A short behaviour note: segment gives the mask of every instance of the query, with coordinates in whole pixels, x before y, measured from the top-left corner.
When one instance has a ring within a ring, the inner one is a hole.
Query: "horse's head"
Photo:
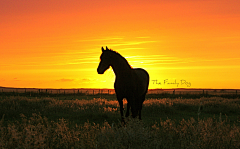
[[[100,61],[101,60],[97,69],[98,74],[102,74],[111,66],[112,62],[112,54],[110,50],[106,47],[106,50],[104,50],[103,46],[102,48],[102,53],[100,57]]]

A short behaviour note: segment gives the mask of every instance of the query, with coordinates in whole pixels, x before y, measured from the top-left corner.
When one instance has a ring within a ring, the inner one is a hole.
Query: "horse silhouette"
[[[100,57],[100,61],[101,60],[97,69],[98,74],[102,74],[111,66],[115,74],[115,81],[114,86],[116,95],[120,106],[120,110],[122,121],[124,121],[123,110],[123,98],[126,98],[127,102],[127,108],[126,117],[130,116],[129,115],[129,109],[131,109],[132,117],[134,118],[138,116],[140,120],[141,119],[141,115],[142,105],[145,99],[145,96],[148,90],[149,80],[149,74],[143,69],[139,68],[135,68],[133,69],[129,64],[125,58],[118,53],[114,51],[110,50],[106,47],[106,51],[102,46],[102,53]]]

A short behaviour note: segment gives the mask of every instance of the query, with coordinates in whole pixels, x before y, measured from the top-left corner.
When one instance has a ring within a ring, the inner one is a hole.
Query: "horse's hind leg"
[[[142,104],[140,104],[139,111],[139,118],[141,121],[141,116]]]
[[[127,111],[125,117],[128,117],[129,115],[130,104],[128,102],[127,105]]]
[[[141,97],[140,100],[141,101],[139,107],[138,111],[139,109],[139,118],[141,121],[141,112],[143,103],[145,99],[145,95]]]

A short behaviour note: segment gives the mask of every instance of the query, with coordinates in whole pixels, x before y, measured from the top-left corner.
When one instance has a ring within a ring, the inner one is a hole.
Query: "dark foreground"
[[[142,114],[142,122],[135,119],[127,119],[127,124],[123,126],[120,122],[120,115],[118,103],[114,97],[107,95],[105,97],[99,98],[93,98],[89,96],[85,96],[80,99],[72,97],[55,98],[53,97],[24,97],[20,96],[12,97],[0,96],[0,114],[1,118],[0,127],[0,148],[240,148],[240,123],[239,119],[240,113],[240,98],[207,97],[183,99],[179,98],[148,98],[144,103]]]

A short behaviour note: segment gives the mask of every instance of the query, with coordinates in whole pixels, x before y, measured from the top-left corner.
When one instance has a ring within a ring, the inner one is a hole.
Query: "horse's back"
[[[137,86],[138,87],[136,87],[139,95],[140,93],[141,95],[144,94],[144,96],[147,92],[149,83],[149,75],[146,70],[140,68],[137,68],[133,69],[134,73],[136,76],[136,81],[135,79]]]

